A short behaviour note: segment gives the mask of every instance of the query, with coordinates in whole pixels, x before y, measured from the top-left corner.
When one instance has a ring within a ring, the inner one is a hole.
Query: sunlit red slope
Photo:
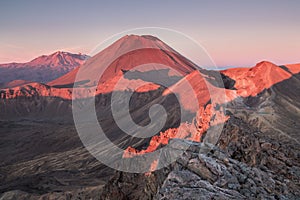
[[[285,66],[289,72],[293,73],[291,74],[296,74],[300,73],[300,63],[298,64],[291,64],[285,65]]]
[[[195,65],[187,59],[178,53],[166,44],[157,38],[152,36],[146,36],[128,35],[123,37],[90,59],[82,66],[78,69],[74,70],[67,74],[55,80],[47,83],[52,86],[66,86],[71,85],[74,83],[78,70],[80,70],[81,78],[77,79],[77,82],[84,82],[83,86],[94,86],[99,82],[95,81],[100,79],[100,83],[110,81],[112,78],[120,75],[120,71],[132,70],[136,67],[144,64],[148,64],[142,69],[145,71],[158,70],[157,64],[165,65],[172,68],[183,76],[188,74],[196,69]],[[102,77],[98,77],[99,70],[103,70]]]
[[[288,65],[291,70],[290,72],[286,70],[282,67],[280,67],[270,62],[264,61],[259,63],[255,66],[251,68],[236,68],[220,71],[224,74],[231,78],[235,81],[234,87],[236,88],[238,95],[244,97],[257,95],[265,89],[267,89],[276,84],[284,80],[288,79],[295,73],[299,72],[299,65]]]
[[[204,106],[209,102],[212,102],[216,104],[223,104],[232,100],[237,97],[234,90],[229,89],[225,89],[222,81],[221,74],[215,72],[215,77],[204,74],[205,70],[199,71],[197,70],[187,75],[175,84],[165,90],[163,94],[166,95],[172,92],[179,94],[180,101],[186,110],[193,112],[196,112],[200,108]],[[196,101],[192,101],[192,96],[195,96]],[[186,87],[188,83],[191,87]]]

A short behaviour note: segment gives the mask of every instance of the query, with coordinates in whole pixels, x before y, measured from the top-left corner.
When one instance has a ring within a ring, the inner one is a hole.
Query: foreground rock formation
[[[217,146],[211,147],[201,143],[185,141],[191,145],[188,151],[184,153],[180,159],[168,168],[155,172],[149,175],[142,175],[123,173],[119,172],[115,176],[105,187],[100,199],[298,199],[300,195],[299,188],[300,175],[299,148],[293,144],[282,144],[265,136],[264,134],[255,128],[250,127],[247,123],[231,115],[230,121],[228,121]],[[208,154],[201,153],[204,149],[210,149]]]

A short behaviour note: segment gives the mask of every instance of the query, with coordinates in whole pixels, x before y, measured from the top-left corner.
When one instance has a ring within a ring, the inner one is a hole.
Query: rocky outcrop
[[[230,158],[217,150],[212,154],[206,155],[200,154],[195,158],[188,161],[186,165],[186,169],[174,170],[170,172],[156,196],[157,199],[290,199],[299,197],[299,193],[294,185],[287,179],[282,182],[278,180],[276,173],[269,171],[265,171],[255,167],[251,167],[243,163]]]
[[[226,124],[219,142],[217,146],[211,147],[201,143],[182,140],[182,142],[187,142],[192,145],[183,155],[180,159],[167,168],[146,175],[140,174],[131,174],[119,172],[104,188],[103,199],[296,199],[300,197],[299,189],[300,171],[299,152],[296,147],[292,145],[288,146],[277,141],[270,139],[257,129],[251,127],[240,119],[232,116]],[[206,149],[209,150],[207,154],[201,152]]]
[[[197,113],[196,117],[193,119],[192,123],[183,123],[177,128],[170,128],[163,132],[160,132],[159,134],[152,137],[147,148],[140,151],[129,146],[124,152],[123,157],[132,157],[134,156],[152,152],[156,150],[160,147],[168,144],[171,139],[184,139],[197,142],[201,142],[201,139],[210,127],[226,122],[230,118],[227,116],[225,116],[224,109],[216,104],[209,104],[205,107],[201,107]]]

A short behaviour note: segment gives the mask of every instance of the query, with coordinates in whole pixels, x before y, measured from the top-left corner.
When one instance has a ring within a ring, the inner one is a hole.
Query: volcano
[[[149,64],[142,71],[154,71],[161,70],[155,65],[158,64],[165,65],[174,69],[182,76],[184,76],[198,68],[197,66],[156,37],[147,35],[142,36],[132,35],[127,35],[118,40],[110,46],[94,56],[90,59],[82,66],[59,78],[48,83],[48,85],[53,86],[67,87],[74,84],[75,78],[78,71],[81,70],[81,72],[85,77],[79,78],[78,82],[85,82],[84,86],[91,86],[95,85],[94,81],[100,79],[100,83],[109,82],[114,77],[122,75],[121,71],[129,71],[136,67],[145,64]],[[104,70],[102,76],[103,77],[95,77],[96,72],[100,70]]]

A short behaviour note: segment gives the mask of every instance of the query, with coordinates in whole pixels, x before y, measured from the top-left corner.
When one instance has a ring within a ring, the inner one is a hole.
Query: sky
[[[153,0],[149,1],[143,0],[98,1],[94,0],[85,1],[81,0],[53,0],[49,1],[41,0],[10,0],[0,2],[0,63],[17,62],[26,62],[40,55],[49,54],[59,50],[72,52],[89,54],[97,45],[113,35],[131,29],[145,27],[159,27],[171,29],[181,32],[192,38],[204,48],[219,67],[250,67],[263,60],[267,60],[277,64],[300,63],[300,17],[299,13],[300,1],[294,0],[285,1],[269,0],[236,1],[232,0],[222,1],[199,1]]]

